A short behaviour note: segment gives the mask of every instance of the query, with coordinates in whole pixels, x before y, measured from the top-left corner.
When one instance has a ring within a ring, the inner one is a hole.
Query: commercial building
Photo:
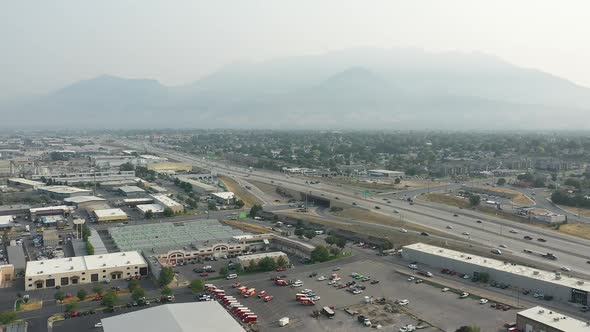
[[[153,216],[157,216],[162,215],[164,211],[164,207],[158,204],[141,204],[136,206],[137,209],[142,213],[144,217],[148,211],[152,211],[151,212]]]
[[[30,206],[25,204],[15,204],[11,205],[0,205],[0,216],[8,215],[21,216],[27,215],[28,216],[30,212]]]
[[[235,203],[235,196],[233,192],[220,192],[216,193],[213,193],[211,196],[216,200],[218,204],[227,205],[231,205]]]
[[[24,252],[23,247],[18,245],[14,246],[6,246],[6,252],[8,260],[8,263],[14,266],[14,270],[16,274],[20,273],[25,271],[26,265],[26,260]]]
[[[43,177],[59,183],[68,183],[70,184],[84,182],[103,182],[107,181],[130,180],[135,179],[135,172],[133,171],[108,170],[106,171],[99,171],[93,172],[93,171],[73,173],[57,174],[31,175],[33,180],[38,180]]]
[[[147,166],[148,170],[152,170],[158,172],[167,172],[171,171],[176,172],[182,171],[183,172],[188,172],[192,170],[192,165],[187,163],[175,163],[169,162],[167,163],[156,163],[150,164]]]
[[[590,323],[587,321],[582,321],[548,309],[538,306],[518,312],[517,314],[516,327],[523,332],[588,332],[590,329]]]
[[[24,189],[29,189],[36,190],[40,187],[44,186],[46,185],[42,182],[37,181],[21,178],[10,178],[6,180],[8,184],[14,187]]]
[[[5,265],[0,265],[0,287],[7,287],[7,283],[13,280],[14,280],[15,276],[14,266],[11,264],[3,264]]]
[[[384,170],[380,169],[376,169],[374,170],[368,170],[368,175],[374,177],[381,177],[396,178],[400,178],[404,176],[405,174],[404,172],[398,171]]]
[[[135,186],[123,186],[118,188],[118,192],[123,195],[130,198],[137,198],[145,196],[146,194],[145,190],[139,187]]]
[[[205,301],[203,302],[196,302],[165,304],[101,319],[104,332],[140,331],[145,332],[191,332],[195,331],[208,332],[244,332],[244,328],[226,311],[218,301]]]
[[[564,214],[557,214],[545,209],[539,208],[527,208],[519,210],[519,214],[524,216],[528,216],[532,221],[536,221],[547,224],[553,224],[565,222],[566,218]]]
[[[45,227],[63,227],[66,221],[64,217],[61,215],[45,215],[47,216],[42,216],[38,218],[38,221]]]
[[[8,230],[15,226],[14,222],[14,216],[6,215],[4,216],[0,216],[0,230]]]
[[[135,206],[145,204],[152,204],[154,201],[154,199],[149,197],[145,198],[132,198],[124,199],[123,202],[126,206]]]
[[[154,199],[154,201],[157,203],[163,206],[171,209],[175,214],[178,213],[182,213],[184,210],[184,206],[171,198],[163,194],[154,194],[150,196]]]
[[[289,260],[288,257],[285,253],[278,251],[280,252],[267,252],[255,254],[246,255],[238,257],[237,259],[241,266],[246,267],[251,266],[252,264],[256,265],[263,259],[267,257],[272,258],[276,263],[282,257],[288,264]]]
[[[148,274],[147,264],[143,257],[137,251],[130,251],[106,254],[35,261],[28,261],[26,265],[25,282],[25,290],[30,290],[48,288],[53,288],[56,286],[65,286],[73,284],[83,284],[104,281],[108,279],[118,279],[130,277],[138,275],[144,276]]]
[[[101,188],[106,190],[109,191],[113,191],[117,190],[117,188],[124,186],[129,186],[138,184],[136,183],[138,182],[134,179],[130,179],[128,180],[121,180],[109,181],[105,181],[100,184]]]
[[[461,273],[476,276],[482,273],[487,273],[492,281],[503,283],[516,290],[529,290],[551,296],[557,301],[578,303],[584,305],[589,303],[590,282],[582,279],[564,276],[559,272],[551,272],[519,265],[495,259],[468,254],[422,243],[416,243],[403,247],[402,256],[406,259],[435,268],[446,268]]]
[[[51,198],[58,199],[62,199],[70,197],[81,196],[88,196],[91,192],[90,190],[73,187],[58,185],[53,186],[42,186],[37,189],[42,193],[48,194]]]
[[[108,209],[104,209],[94,210],[93,212],[96,218],[97,222],[109,222],[127,220],[128,218],[127,214],[122,210],[118,208],[112,208]]]
[[[70,214],[74,209],[74,207],[65,205],[61,205],[57,206],[49,206],[37,208],[31,208],[29,211],[32,220],[42,216],[51,216],[55,215],[62,216],[66,216]]]
[[[72,197],[66,198],[63,200],[65,204],[74,206],[79,209],[84,209],[89,206],[97,204],[101,204],[105,202],[106,200],[100,197],[94,196],[75,196],[77,197]]]

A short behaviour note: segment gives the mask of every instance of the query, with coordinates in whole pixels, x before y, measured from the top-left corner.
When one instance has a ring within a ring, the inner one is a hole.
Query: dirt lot
[[[232,192],[238,196],[245,204],[246,208],[250,207],[256,204],[262,204],[262,202],[255,196],[246,189],[242,187],[234,180],[228,177],[224,176],[219,176],[219,180],[226,186],[227,190]]]
[[[560,226],[558,232],[575,236],[586,239],[590,239],[590,225],[585,223],[569,223]]]
[[[567,206],[559,205],[560,208],[569,212],[577,215],[579,214],[584,217],[590,218],[590,209],[580,208],[571,207]]]

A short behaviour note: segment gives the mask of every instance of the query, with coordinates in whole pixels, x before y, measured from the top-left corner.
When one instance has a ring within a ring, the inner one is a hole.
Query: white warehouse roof
[[[520,316],[536,321],[550,327],[560,331],[575,332],[587,332],[590,330],[590,326],[586,322],[578,320],[539,306],[537,306],[516,313]]]
[[[149,308],[101,319],[104,332],[126,332],[131,331],[154,332],[190,332],[194,331],[207,332],[216,332],[220,331],[229,332],[244,332],[244,328],[216,301],[207,301],[203,302],[176,303],[156,306]]]
[[[80,204],[89,202],[100,201],[106,201],[103,198],[95,196],[74,196],[76,197],[71,197],[63,199],[63,201],[67,203]]]
[[[212,195],[225,200],[233,199],[234,197],[235,196],[233,192],[216,192],[218,193],[213,193]]]
[[[135,206],[143,213],[147,213],[145,212],[150,211],[153,213],[163,213],[164,211],[164,207],[158,204],[142,204]]]
[[[90,193],[90,190],[67,186],[56,185],[54,186],[47,186],[39,187],[38,189],[40,190],[58,194],[68,194],[84,192],[86,193]]]
[[[452,250],[422,243],[416,243],[410,245],[404,246],[403,250],[409,249],[453,260],[480,266],[495,270],[506,272],[520,276],[524,276],[533,279],[558,285],[590,292],[590,281],[560,275],[559,280],[556,273],[514,264],[498,260]]]
[[[117,216],[127,216],[127,214],[122,210],[118,208],[113,208],[111,209],[106,209],[94,210],[95,215],[99,218],[103,218]]]
[[[126,252],[122,252],[98,255],[83,256],[64,258],[46,260],[32,261],[27,261],[25,276],[50,275],[75,272],[83,272],[89,270],[94,270],[103,268],[122,267],[141,265],[146,263],[142,256],[136,251],[130,251]]]
[[[181,206],[181,204],[165,195],[161,194],[153,194],[152,197],[160,203],[168,207]]]

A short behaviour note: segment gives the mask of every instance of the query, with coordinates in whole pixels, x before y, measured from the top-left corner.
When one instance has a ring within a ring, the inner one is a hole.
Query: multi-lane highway
[[[246,181],[250,179],[269,184],[280,185],[287,188],[335,200],[345,204],[355,204],[359,207],[390,216],[400,215],[405,222],[426,226],[448,234],[461,237],[468,241],[472,241],[481,245],[498,248],[502,245],[507,247],[500,250],[512,252],[516,256],[539,261],[558,269],[564,266],[572,269],[574,273],[590,275],[589,253],[590,241],[524,224],[516,223],[493,217],[474,211],[461,210],[439,205],[420,203],[409,205],[407,201],[393,200],[389,204],[379,196],[366,198],[356,190],[323,183],[311,185],[300,179],[286,176],[281,173],[257,170],[251,171],[244,168],[229,166],[182,153],[134,142],[126,142],[131,148],[148,150],[173,159],[194,164],[220,174],[227,174]],[[525,253],[524,248],[545,253],[551,251],[559,260],[553,261]],[[523,236],[530,236],[533,240],[525,240]],[[264,194],[257,192],[257,196]],[[395,209],[400,213],[394,213]],[[546,240],[542,242],[537,239]]]

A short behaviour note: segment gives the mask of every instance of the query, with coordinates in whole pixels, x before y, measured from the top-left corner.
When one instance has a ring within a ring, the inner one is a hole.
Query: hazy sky
[[[77,80],[107,74],[136,78],[153,78],[169,85],[187,83],[232,62],[244,60],[263,60],[277,57],[321,53],[327,51],[365,46],[386,48],[399,47],[416,47],[434,51],[452,50],[485,52],[499,56],[518,65],[537,68],[590,87],[590,1],[500,0],[406,0],[270,0],[266,1],[214,0],[134,1],[118,0],[83,1],[75,0],[27,1],[0,0],[0,99],[26,94],[42,94]]]

